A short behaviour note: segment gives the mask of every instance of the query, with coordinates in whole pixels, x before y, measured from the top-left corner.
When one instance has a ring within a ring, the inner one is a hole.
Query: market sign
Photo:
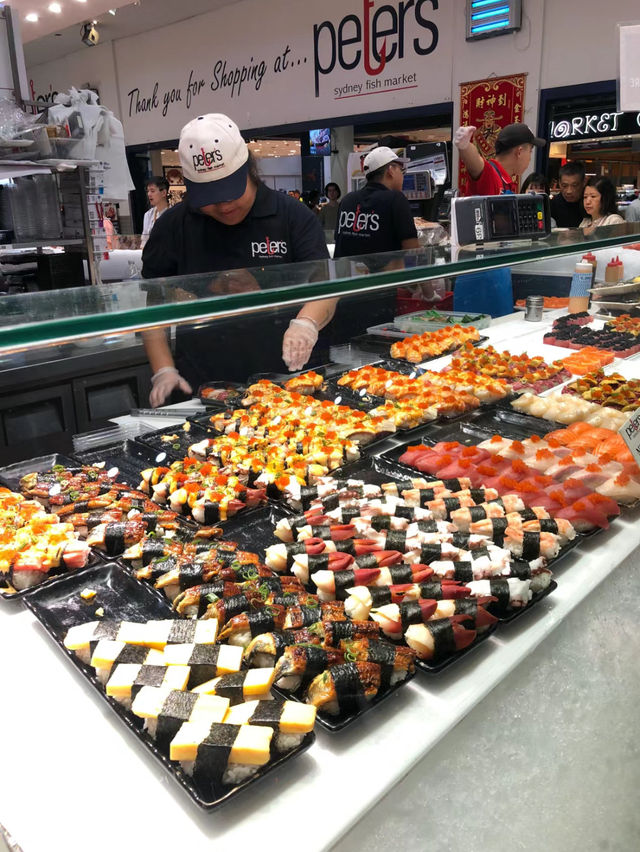
[[[602,110],[593,110],[570,114],[565,117],[559,117],[549,122],[547,138],[549,142],[555,142],[625,135],[640,135],[640,112],[620,112],[610,109]]]

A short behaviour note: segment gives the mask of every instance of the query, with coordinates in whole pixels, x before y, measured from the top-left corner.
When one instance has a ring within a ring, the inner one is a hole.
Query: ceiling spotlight
[[[60,4],[56,2],[49,3],[48,10],[51,12],[56,14],[60,14],[62,10],[62,8]]]
[[[109,14],[116,16],[115,15],[117,10],[115,9],[110,9],[108,10]]]
[[[35,13],[30,13],[25,16],[25,20],[29,22],[37,22],[38,20],[38,15]]]

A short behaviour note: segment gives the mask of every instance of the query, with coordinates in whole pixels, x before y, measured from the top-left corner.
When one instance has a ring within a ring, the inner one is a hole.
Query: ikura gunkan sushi
[[[144,719],[144,727],[162,750],[168,753],[171,742],[183,723],[191,721],[222,722],[229,707],[229,699],[214,695],[200,694],[172,689],[144,686],[137,694],[131,708],[134,715]]]
[[[260,768],[269,762],[271,741],[274,732],[271,727],[246,724],[241,725],[195,721],[184,723],[172,740],[170,747],[170,759],[179,762],[186,773],[199,782],[228,785],[238,784],[257,773]]]
[[[316,716],[316,708],[302,703],[281,699],[276,700],[255,700],[233,706],[228,710],[223,722],[227,724],[250,725],[264,726],[273,729],[274,733],[272,744],[276,752],[285,752],[298,747],[302,743],[304,736],[313,730]]]

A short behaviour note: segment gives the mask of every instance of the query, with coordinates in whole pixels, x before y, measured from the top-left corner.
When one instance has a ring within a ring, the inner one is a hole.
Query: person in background
[[[625,221],[630,222],[640,222],[640,198],[638,198],[634,201],[630,203],[627,207],[625,211]]]
[[[549,194],[549,183],[543,174],[539,173],[531,173],[525,180],[520,191],[522,193],[542,193]]]
[[[339,204],[339,200],[341,196],[341,190],[337,183],[333,182],[328,182],[324,188],[324,192],[328,200],[325,204],[321,205],[318,215],[323,229],[328,231],[335,232],[337,223]]]
[[[585,215],[582,201],[582,197],[585,184],[585,171],[584,164],[579,161],[569,161],[559,168],[559,193],[550,200],[550,211],[557,227],[578,228]]]
[[[145,187],[150,208],[144,215],[141,247],[144,247],[155,224],[158,219],[169,207],[168,195],[169,191],[169,183],[164,177],[152,177],[146,182]]]
[[[476,128],[472,126],[462,126],[455,131],[453,141],[469,174],[468,195],[490,196],[517,192],[517,181],[529,167],[534,148],[546,145],[544,140],[535,136],[528,126],[516,122],[501,129],[496,139],[494,159],[486,160],[472,142]],[[485,272],[471,273],[456,279],[454,290],[454,311],[469,312],[482,312],[497,318],[513,311],[513,295],[510,268],[504,268]]]
[[[586,231],[584,233],[590,233],[597,227],[624,223],[624,218],[618,213],[616,188],[610,179],[606,177],[592,177],[587,182],[584,190],[583,203],[586,215],[578,226]]]
[[[143,251],[142,278],[200,275],[195,281],[179,280],[176,285],[198,298],[261,289],[248,267],[272,268],[279,264],[328,259],[328,251],[318,219],[306,206],[266,186],[260,179],[256,164],[236,124],[224,114],[207,114],[190,121],[180,132],[179,151],[186,189],[186,200],[167,211],[156,224]],[[189,394],[205,381],[220,379],[245,382],[250,374],[259,371],[282,371],[284,361],[291,370],[298,370],[309,360],[321,330],[333,317],[336,299],[305,303],[301,308],[274,310],[218,321],[212,327],[180,325],[176,330],[176,355],[175,362],[163,328],[144,332],[143,339],[153,373],[150,403],[158,407],[176,390]],[[299,284],[308,281],[308,272],[295,273]],[[159,291],[153,286],[148,293],[151,299]],[[202,151],[216,154],[205,158]],[[202,273],[219,273],[209,278]]]

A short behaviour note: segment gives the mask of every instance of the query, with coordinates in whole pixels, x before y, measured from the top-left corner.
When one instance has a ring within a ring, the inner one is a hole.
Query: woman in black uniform
[[[166,212],[156,224],[143,251],[143,278],[155,278],[215,272],[225,273],[192,285],[195,296],[260,289],[255,277],[248,271],[252,266],[268,269],[279,264],[324,260],[329,257],[322,230],[316,216],[305,206],[265,186],[237,126],[226,115],[210,114],[193,119],[181,131],[179,151],[187,191],[185,201]],[[333,317],[336,299],[307,303],[300,310],[282,309],[218,321],[211,327],[178,326],[176,334],[176,357],[174,362],[164,329],[146,331],[143,338],[153,372],[150,404],[160,405],[176,390],[189,394],[205,381],[221,379],[244,381],[251,372],[283,371],[285,362],[291,370],[301,369],[317,346],[312,363],[321,363],[327,356],[318,352],[318,333]],[[309,279],[301,272],[299,284]],[[191,286],[180,281],[180,289]]]

